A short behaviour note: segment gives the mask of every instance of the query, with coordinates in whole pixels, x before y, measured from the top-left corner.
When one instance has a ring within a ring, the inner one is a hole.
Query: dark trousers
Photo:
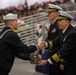
[[[48,75],[63,75],[63,71],[60,70],[60,65],[58,64],[54,64],[56,65],[48,65]]]
[[[5,71],[0,71],[0,75],[9,75],[9,73]]]
[[[62,75],[76,75],[76,65],[73,64],[73,65],[66,63],[64,65],[64,69],[63,73],[65,74]]]

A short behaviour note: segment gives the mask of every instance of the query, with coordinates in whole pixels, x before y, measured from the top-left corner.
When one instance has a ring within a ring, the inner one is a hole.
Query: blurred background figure
[[[48,23],[43,24],[45,25],[39,24],[37,24],[37,33],[36,34],[38,43],[40,41],[46,40],[44,41],[47,41],[47,38],[49,27],[50,24]],[[36,65],[35,70],[38,72],[45,74],[47,74],[47,65],[43,65],[43,66]],[[40,59],[41,61],[42,59],[45,60],[47,59],[47,50],[45,48],[44,50],[40,50],[38,54],[38,56]],[[47,22],[47,21],[46,20],[46,22]]]

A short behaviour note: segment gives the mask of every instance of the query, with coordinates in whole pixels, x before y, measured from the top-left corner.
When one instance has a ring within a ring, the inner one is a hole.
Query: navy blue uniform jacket
[[[1,71],[7,71],[7,72],[10,72],[12,66],[13,65],[13,63],[16,56],[20,57],[20,58],[25,59],[26,57],[24,56],[24,57],[21,57],[19,56],[20,53],[24,53],[27,54],[28,53],[34,52],[35,50],[37,50],[37,47],[33,45],[30,45],[30,46],[24,45],[20,39],[16,32],[13,31],[12,29],[9,28],[9,27],[6,27],[0,32],[0,69]],[[8,32],[6,32],[8,30]],[[6,33],[5,32],[6,32]],[[5,33],[5,34],[4,33]],[[3,35],[4,34],[4,35]],[[22,55],[23,56],[23,55]],[[24,57],[25,57],[25,58]]]

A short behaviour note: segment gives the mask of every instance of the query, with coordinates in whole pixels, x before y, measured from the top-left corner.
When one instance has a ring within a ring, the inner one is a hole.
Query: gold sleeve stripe
[[[52,41],[49,41],[49,45],[51,49],[53,46],[53,45]]]
[[[59,62],[61,59],[57,56],[59,55],[55,54],[51,57],[53,58],[55,62]]]

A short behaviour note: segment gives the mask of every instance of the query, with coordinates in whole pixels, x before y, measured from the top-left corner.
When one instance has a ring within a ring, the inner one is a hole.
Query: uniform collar
[[[11,29],[15,32],[17,31],[13,28],[11,28],[7,26],[5,27]]]
[[[50,22],[53,24],[58,20],[53,21],[55,22]]]
[[[17,31],[13,28],[10,28],[15,32]]]

